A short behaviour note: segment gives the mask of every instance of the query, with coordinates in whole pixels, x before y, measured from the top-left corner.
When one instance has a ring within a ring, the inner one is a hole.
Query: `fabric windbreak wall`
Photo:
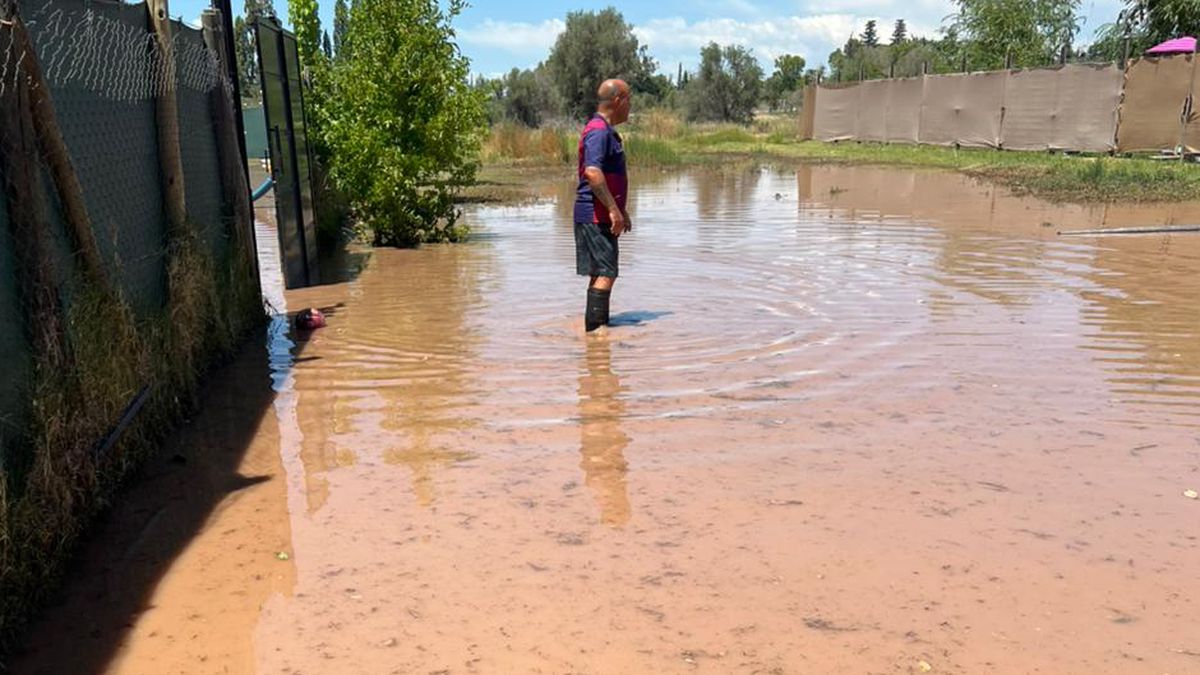
[[[853,139],[856,131],[858,103],[860,86],[851,86],[842,88],[822,87],[818,88],[814,120],[814,137],[818,140],[826,142],[849,140]]]
[[[1011,150],[1046,150],[1052,147],[1053,127],[1058,106],[1060,79],[1058,70],[1038,69],[1012,72],[1006,84],[1006,105],[1002,131],[1002,147]]]
[[[887,142],[915,144],[919,142],[920,120],[924,94],[924,77],[887,80],[885,135]]]
[[[1088,152],[1109,152],[1115,149],[1119,107],[1123,93],[1124,71],[1115,64],[1101,66],[1080,64],[1067,66],[1061,70],[1061,86],[1059,90],[1058,109],[1052,142],[1052,148]]]
[[[1117,111],[1122,96],[1123,72],[1114,65],[1092,65],[1074,64],[1056,68],[1014,71],[1007,78],[1004,100],[1005,109],[1002,128],[1002,147],[1011,150],[1069,150],[1091,152],[1110,152],[1115,146]]]
[[[1185,144],[1194,150],[1200,145],[1200,133],[1194,109],[1188,123],[1188,129],[1184,130],[1182,116],[1196,68],[1191,54],[1157,58],[1144,58],[1133,62],[1126,75],[1118,136],[1118,150],[1122,152],[1173,150],[1179,144],[1182,130]]]
[[[814,137],[814,131],[815,115],[817,104],[817,89],[814,85],[805,86],[803,102],[800,119],[800,138],[803,140],[812,140]]]
[[[889,84],[887,80],[869,80],[863,82],[858,86],[859,92],[854,138],[861,141],[883,142],[887,140],[886,135],[887,120],[890,115],[887,104]]]
[[[920,142],[925,144],[996,148],[1000,146],[1002,109],[1004,101],[1004,87],[1009,71],[947,75],[926,78],[924,100],[920,124]]]

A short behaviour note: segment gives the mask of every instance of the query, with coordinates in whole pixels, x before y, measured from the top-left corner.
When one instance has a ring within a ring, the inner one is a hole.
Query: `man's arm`
[[[608,210],[612,224],[611,230],[614,236],[618,236],[623,232],[629,229],[625,215],[618,206],[615,199],[608,188],[603,172],[599,167],[589,166],[584,169],[584,175],[594,195]]]

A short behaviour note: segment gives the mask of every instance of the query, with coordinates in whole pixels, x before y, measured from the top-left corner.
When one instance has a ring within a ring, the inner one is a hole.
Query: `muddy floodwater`
[[[96,536],[59,607],[42,620],[19,667],[32,672],[207,673],[1200,673],[1200,502],[1184,494],[1200,488],[1200,236],[1061,237],[1058,230],[1197,223],[1200,205],[1062,207],[952,174],[889,169],[734,167],[634,176],[633,233],[624,237],[611,329],[588,336],[581,331],[585,283],[573,275],[570,177],[528,206],[470,205],[464,216],[477,233],[469,245],[352,252],[343,265],[344,282],[269,297],[279,311],[326,307],[331,325],[304,338],[276,319],[265,350],[258,344],[213,379],[200,413]]]

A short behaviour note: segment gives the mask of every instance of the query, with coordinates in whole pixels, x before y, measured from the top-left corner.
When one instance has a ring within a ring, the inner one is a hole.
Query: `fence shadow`
[[[254,626],[237,626],[236,608],[258,605],[271,593],[290,591],[291,562],[278,560],[274,552],[290,550],[290,529],[286,501],[286,477],[280,457],[280,439],[273,413],[272,368],[260,337],[249,341],[231,363],[212,371],[200,393],[197,413],[159,449],[90,529],[67,573],[69,580],[56,599],[33,620],[25,643],[9,665],[12,673],[101,673],[115,663],[140,621],[146,623],[135,633],[138,640],[161,640],[172,643],[192,637],[191,623],[231,622],[227,635],[249,641]],[[186,589],[181,596],[189,606],[161,607],[154,602],[155,590],[169,577],[176,559],[192,555],[221,557],[190,578],[172,578],[170,582]],[[189,550],[215,511],[241,507],[254,514],[249,522],[238,522],[246,532],[227,531],[216,535],[220,545],[210,542],[201,550]],[[196,644],[196,667],[204,669],[205,652],[232,648],[227,644]],[[293,357],[298,357],[306,341],[294,340]]]

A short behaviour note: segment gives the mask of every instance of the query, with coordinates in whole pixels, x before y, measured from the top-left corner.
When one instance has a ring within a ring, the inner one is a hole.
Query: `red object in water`
[[[295,321],[296,326],[301,329],[308,330],[324,327],[326,323],[325,317],[319,309],[313,308],[309,308],[303,310],[297,314]]]

